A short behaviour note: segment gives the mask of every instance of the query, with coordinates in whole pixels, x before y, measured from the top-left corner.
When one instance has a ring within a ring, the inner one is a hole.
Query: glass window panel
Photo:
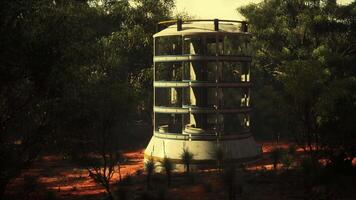
[[[184,127],[184,132],[190,134],[213,134],[216,132],[216,128],[217,122],[216,114],[204,114],[198,113],[200,114],[189,114],[189,120],[186,121],[187,125],[186,123]]]
[[[162,37],[156,37],[155,40],[155,55],[181,55],[182,53],[182,40],[181,36],[166,36]]]
[[[183,91],[183,105],[187,105],[187,106],[191,105],[191,101],[190,98],[191,90],[193,89],[189,88],[184,88],[182,89]]]
[[[206,55],[216,55],[217,51],[217,48],[216,37],[209,37],[207,38],[206,39]]]
[[[250,63],[244,62],[242,63],[241,64],[241,82],[249,82],[250,80]]]
[[[156,106],[175,107],[181,107],[182,105],[182,88],[155,88],[155,104]]]
[[[190,62],[183,62],[183,75],[182,79],[185,80],[191,80],[190,71],[190,64],[191,66]]]
[[[199,36],[187,36],[189,37],[184,37],[184,54],[197,55],[204,55],[205,51],[203,50],[205,49],[204,45],[203,38]]]
[[[249,37],[251,36],[245,35],[226,35],[224,38],[224,55],[250,55],[251,51],[251,48],[249,42]]]
[[[245,133],[249,131],[249,124],[250,126],[249,119],[249,115],[247,114],[222,114],[221,117],[219,117],[221,129],[222,132],[227,135],[232,134],[241,134]]]
[[[163,62],[159,63],[155,63],[155,80],[158,81],[181,81],[182,79],[183,69],[182,62]]]
[[[249,82],[250,78],[249,77],[249,67],[250,63],[246,62],[224,62],[222,68],[222,75],[221,80],[222,78],[222,82]]]
[[[216,76],[217,66],[216,62],[204,62],[199,61],[195,62],[190,62],[189,65],[189,76],[190,80],[195,81],[214,81],[216,80]]]
[[[223,48],[224,50],[223,45],[224,37],[222,36],[218,36],[217,45],[218,46],[217,49],[217,54],[219,55],[223,55]]]
[[[204,107],[213,108],[216,104],[217,95],[217,91],[216,88],[198,87],[194,87],[186,89],[189,90],[186,98],[186,102],[189,103],[188,105],[200,107]]]
[[[159,132],[160,133],[182,133],[182,115],[180,114],[173,114],[159,113],[155,113],[155,131]]]
[[[245,107],[249,106],[249,89],[247,88],[221,88],[220,93],[221,91],[221,94],[220,99],[222,100],[221,103],[221,107],[226,108],[236,108]]]

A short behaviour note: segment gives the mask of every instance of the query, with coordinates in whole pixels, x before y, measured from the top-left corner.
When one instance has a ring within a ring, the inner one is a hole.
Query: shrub
[[[236,193],[235,189],[236,183],[236,170],[234,165],[230,165],[225,168],[224,167],[223,173],[222,175],[224,188],[226,189],[228,193],[229,199],[235,199]]]
[[[174,168],[172,161],[167,157],[163,157],[165,158],[161,161],[161,168],[162,166],[166,174],[168,185],[169,186],[170,186],[171,180],[171,175]]]
[[[272,149],[270,153],[270,157],[272,161],[274,170],[278,169],[277,168],[277,166],[280,162],[282,158],[283,152],[284,151],[280,148],[276,148]]]
[[[125,186],[132,185],[134,182],[133,175],[128,173],[127,173],[125,177],[123,178],[122,179],[119,183],[121,184],[119,185]]]
[[[213,187],[211,183],[212,182],[204,182],[203,185],[204,191],[207,193],[209,193],[213,191]]]
[[[115,199],[122,200],[130,199],[128,198],[129,194],[129,191],[127,187],[121,185],[121,186],[118,187],[114,192]]]
[[[284,169],[289,170],[291,167],[293,163],[293,157],[289,154],[285,154],[282,158],[282,162]]]
[[[180,156],[181,159],[184,164],[186,172],[189,173],[190,171],[190,166],[194,156],[193,153],[190,152],[188,148],[183,148],[183,150]]]
[[[146,161],[145,164],[145,170],[147,174],[147,186],[149,189],[150,185],[150,181],[155,169],[155,163],[153,159],[150,159]]]
[[[321,167],[318,161],[314,159],[309,157],[306,157],[302,159],[300,163],[300,167],[304,178],[304,184],[306,188],[310,188],[317,180],[319,176]]]
[[[166,188],[162,187],[160,188],[159,189],[157,193],[157,199],[159,200],[163,200],[167,199],[167,192]]]
[[[289,155],[293,157],[296,156],[297,148],[295,144],[291,144],[293,145],[289,145],[287,152]]]
[[[219,146],[215,149],[214,156],[215,158],[217,163],[217,167],[219,171],[220,173],[223,168],[225,157],[225,152],[221,146]]]

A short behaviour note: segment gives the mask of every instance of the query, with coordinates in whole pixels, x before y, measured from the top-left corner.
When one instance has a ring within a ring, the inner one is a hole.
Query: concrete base
[[[180,156],[182,153],[184,148],[188,149],[194,155],[191,168],[200,169],[216,167],[216,152],[219,147],[223,150],[227,162],[241,163],[257,159],[261,156],[261,148],[255,141],[251,134],[248,134],[240,136],[225,138],[221,138],[218,140],[205,140],[201,139],[197,140],[177,138],[172,137],[166,138],[155,134],[151,139],[144,153],[145,162],[149,159],[153,159],[156,163],[157,171],[161,171],[159,162],[165,157],[169,158],[175,165],[175,170],[180,171],[184,171],[184,166]]]

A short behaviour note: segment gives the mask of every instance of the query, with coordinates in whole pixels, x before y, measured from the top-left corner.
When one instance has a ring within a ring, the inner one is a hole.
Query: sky
[[[175,13],[184,12],[188,13],[189,15],[199,19],[212,19],[216,18],[220,19],[241,20],[244,18],[237,12],[236,8],[252,3],[258,3],[263,0],[176,0],[176,6]],[[338,3],[345,4],[349,3],[353,0],[337,0]]]

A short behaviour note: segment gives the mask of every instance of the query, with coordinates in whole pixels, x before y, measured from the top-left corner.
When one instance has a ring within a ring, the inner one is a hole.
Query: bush
[[[146,161],[144,166],[145,170],[147,173],[147,186],[149,189],[150,185],[150,181],[155,169],[155,163],[153,159],[150,159]]]
[[[222,175],[224,188],[226,189],[228,193],[229,199],[235,199],[236,193],[235,189],[236,183],[236,169],[234,165],[230,165],[225,168],[224,167],[223,173]]]
[[[171,174],[174,168],[172,161],[167,157],[163,157],[165,158],[161,161],[161,166],[164,170],[166,174],[168,184],[170,187],[171,179]]]
[[[296,156],[297,150],[297,148],[295,144],[290,144],[292,145],[289,145],[287,152],[289,155],[293,157]]]
[[[278,169],[277,168],[277,166],[280,162],[282,158],[283,154],[283,150],[280,148],[276,148],[272,149],[270,153],[270,157],[272,161],[274,170]]]
[[[130,199],[128,197],[129,192],[127,187],[121,186],[119,186],[114,192],[115,199],[122,200]]]
[[[214,156],[215,158],[217,163],[217,167],[219,171],[219,172],[223,169],[225,158],[225,152],[221,146],[219,146],[215,149]]]
[[[282,162],[284,169],[289,170],[291,167],[293,163],[293,157],[289,154],[287,154],[282,157]]]
[[[209,182],[204,182],[203,185],[204,191],[207,193],[209,193],[213,191],[213,187],[211,183]]]
[[[57,198],[55,194],[55,192],[47,190],[44,192],[43,200],[56,200]]]
[[[125,186],[132,185],[134,182],[134,178],[133,180],[132,174],[126,174],[126,176],[121,180],[120,185]]]
[[[194,156],[193,153],[190,152],[188,148],[183,148],[183,150],[180,156],[181,159],[184,164],[185,168],[187,173],[189,173],[190,169],[190,166]]]
[[[167,192],[166,188],[161,187],[161,189],[160,187],[157,194],[158,198],[156,199],[160,200],[163,200],[167,199]]]
[[[39,186],[37,181],[38,177],[34,176],[31,176],[28,175],[24,176],[24,192],[28,194],[35,192],[35,190],[37,190]]]
[[[321,167],[318,161],[314,159],[309,157],[306,157],[301,160],[300,166],[304,179],[304,184],[306,188],[310,188],[313,184],[314,185],[317,180],[319,176]]]

